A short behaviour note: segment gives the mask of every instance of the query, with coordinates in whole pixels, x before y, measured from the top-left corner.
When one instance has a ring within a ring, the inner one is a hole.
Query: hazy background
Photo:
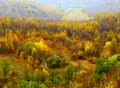
[[[119,12],[120,10],[120,0],[0,0],[0,15],[6,15],[12,17],[38,17],[46,19],[55,20],[75,21],[79,21],[93,19],[95,14],[102,13],[112,13]]]

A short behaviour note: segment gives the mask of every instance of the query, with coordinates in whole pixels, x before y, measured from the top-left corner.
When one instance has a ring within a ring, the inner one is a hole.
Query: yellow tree
[[[111,55],[111,49],[112,45],[111,41],[107,41],[107,43],[106,41],[102,52],[101,53],[101,57],[103,57]]]
[[[3,26],[3,28],[8,28],[10,25],[10,18],[8,17],[4,17],[4,20],[2,24]]]

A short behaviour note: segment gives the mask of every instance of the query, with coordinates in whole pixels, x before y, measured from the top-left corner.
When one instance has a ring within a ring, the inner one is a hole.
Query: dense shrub
[[[115,56],[111,56],[102,58],[98,58],[96,61],[96,68],[94,72],[94,75],[97,81],[100,81],[102,78],[102,76],[105,72],[105,74],[109,72],[111,70],[109,69],[115,68],[113,69],[118,68],[120,68],[120,63],[118,57],[119,59],[119,55],[113,55]]]
[[[75,75],[74,69],[68,66],[68,67],[65,68],[65,77],[67,80],[71,80]]]
[[[120,55],[118,55],[117,58],[118,61],[120,61]]]
[[[40,83],[42,84],[39,84],[39,88],[50,88],[48,87],[43,83]]]
[[[65,77],[64,79],[63,75],[58,74],[58,75],[52,78],[53,83],[56,84],[65,83]]]
[[[5,63],[1,64],[1,68],[4,75],[5,76],[7,76],[8,72],[9,74],[10,68],[10,67],[8,63],[4,62]]]
[[[26,59],[28,55],[31,55],[33,45],[32,42],[25,42],[22,46],[18,48],[16,52],[18,56],[19,55],[21,54],[19,53],[23,51],[25,55],[25,57]]]
[[[96,61],[96,67],[95,72],[95,76],[98,82],[99,81],[100,81],[102,77],[103,73],[107,73],[109,70],[111,66],[111,63],[110,62],[106,62],[105,59],[106,58],[98,58]]]
[[[64,66],[64,63],[62,59],[58,56],[51,56],[53,57],[49,57],[47,60],[48,67],[53,68],[58,68],[62,66],[63,64]]]

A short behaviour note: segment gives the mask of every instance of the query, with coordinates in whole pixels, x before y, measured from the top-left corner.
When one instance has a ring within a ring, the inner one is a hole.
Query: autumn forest
[[[5,16],[1,16],[0,19],[0,57],[2,60],[0,61],[1,65],[0,80],[0,86],[4,88],[7,86],[7,88],[94,88],[92,87],[99,88],[104,88],[102,87],[109,88],[107,87],[114,88],[119,88],[120,78],[120,21],[120,13],[112,14],[108,16],[99,16],[94,20],[79,22],[64,22],[54,21],[50,22],[42,19],[24,18],[10,18]]]
[[[35,17],[24,17],[19,16],[15,17],[3,15],[3,13],[0,17],[0,88],[120,88],[120,12],[113,13],[101,13],[94,15],[94,17],[87,19],[83,20],[55,20],[40,18],[39,16]],[[57,15],[52,15],[49,17],[53,17]],[[79,12],[82,14],[84,12]],[[86,16],[84,13],[84,17]],[[74,15],[69,15],[72,16]]]

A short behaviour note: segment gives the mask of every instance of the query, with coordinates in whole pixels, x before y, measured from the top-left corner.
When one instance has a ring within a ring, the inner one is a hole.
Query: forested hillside
[[[45,9],[43,9],[44,6],[34,2],[35,1],[27,0],[1,0],[0,3],[0,12],[1,10],[0,14],[1,16],[4,15],[11,17],[23,17],[32,18],[30,17],[34,18],[38,18],[37,17],[45,19],[60,20],[61,18],[61,16],[57,13],[54,11],[53,14],[50,10],[50,12],[45,11]]]
[[[27,18],[23,17],[16,18],[12,18],[5,16],[0,16],[0,88],[119,88],[120,86],[120,12],[115,14],[98,14],[94,20],[85,21],[81,22],[49,21],[43,19],[37,18]]]

